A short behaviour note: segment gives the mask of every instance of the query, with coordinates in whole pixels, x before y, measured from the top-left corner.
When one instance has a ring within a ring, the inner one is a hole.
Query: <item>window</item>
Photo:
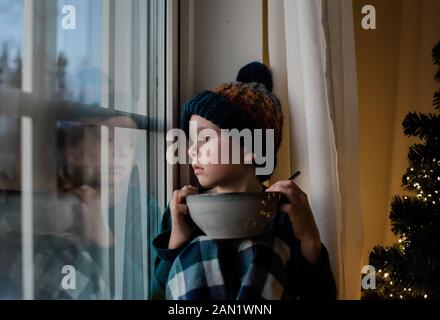
[[[160,217],[170,192],[170,171],[165,158],[165,131],[172,123],[166,104],[166,13],[166,2],[159,0],[22,0],[0,0],[0,257],[0,299],[148,299],[153,270],[154,251],[150,245],[159,228]],[[64,19],[74,19],[75,28],[65,28]]]
[[[103,31],[103,4],[101,0],[84,1],[58,0],[56,4],[57,8],[56,41],[56,82],[57,84],[56,93],[58,97],[91,105],[101,105],[101,88],[104,82],[109,80],[110,75],[106,74],[103,70],[103,54],[108,55],[103,51],[103,43],[102,39]],[[74,31],[66,31],[63,27],[63,20],[66,16],[62,13],[64,8],[72,4],[75,9],[75,14],[76,22]]]
[[[22,1],[6,0],[0,0],[0,7],[0,34],[0,87],[10,87],[21,88],[21,50],[22,28],[22,12],[23,6]]]

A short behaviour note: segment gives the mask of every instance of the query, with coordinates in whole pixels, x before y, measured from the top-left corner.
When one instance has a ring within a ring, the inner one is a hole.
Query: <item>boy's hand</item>
[[[113,234],[103,216],[101,210],[100,193],[89,186],[85,185],[77,189],[73,189],[73,193],[81,200],[80,208],[83,220],[82,229],[82,236],[87,243],[91,243],[101,247],[109,247],[114,243]]]
[[[194,223],[191,219],[188,212],[188,208],[186,204],[186,197],[191,194],[195,194],[198,193],[198,188],[193,186],[186,186],[179,190],[174,191],[172,200],[170,204],[170,208],[172,220],[172,229],[169,243],[168,247],[171,249],[177,248],[190,238],[192,234],[196,229]]]
[[[315,263],[318,259],[321,249],[321,242],[319,232],[314,219],[307,196],[292,180],[283,180],[275,183],[265,191],[267,192],[274,191],[281,192],[287,200],[287,203],[281,203],[280,210],[288,215],[295,235],[301,243],[301,251],[305,259],[311,263]]]

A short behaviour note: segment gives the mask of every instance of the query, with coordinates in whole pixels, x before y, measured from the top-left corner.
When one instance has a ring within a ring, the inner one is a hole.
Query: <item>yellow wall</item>
[[[383,244],[385,240],[386,224],[388,218],[390,201],[388,195],[390,176],[391,154],[393,133],[396,89],[398,44],[400,27],[400,0],[354,0],[354,9],[356,45],[357,58],[359,108],[361,143],[361,164],[362,200],[364,216],[364,245],[368,250],[377,244]],[[362,30],[361,25],[361,8],[366,4],[374,5],[378,13],[377,30]]]
[[[433,111],[431,103],[433,94],[438,85],[432,80],[435,70],[430,57],[432,47],[440,38],[440,20],[437,15],[440,10],[440,0],[353,0],[357,59],[361,145],[361,164],[362,202],[364,218],[364,262],[368,262],[368,253],[376,244],[389,244],[395,241],[390,230],[389,218],[392,195],[404,193],[399,183],[408,165],[406,157],[409,145],[415,141],[404,136],[401,124],[407,112],[412,110]],[[377,30],[362,30],[361,25],[361,8],[367,4],[375,6],[377,15]]]

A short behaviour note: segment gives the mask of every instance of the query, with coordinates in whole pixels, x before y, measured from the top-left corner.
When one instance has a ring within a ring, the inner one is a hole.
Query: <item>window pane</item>
[[[100,105],[101,97],[102,83],[110,76],[102,71],[101,23],[102,19],[102,9],[101,0],[57,0],[58,13],[57,20],[57,46],[56,50],[57,64],[57,96],[65,99],[72,100],[91,105]],[[71,12],[66,10],[71,7],[75,8],[75,29],[64,29],[74,23],[66,20]]]
[[[0,83],[0,87],[8,87],[21,88],[21,76],[22,69],[21,50],[22,28],[22,0],[0,0]]]

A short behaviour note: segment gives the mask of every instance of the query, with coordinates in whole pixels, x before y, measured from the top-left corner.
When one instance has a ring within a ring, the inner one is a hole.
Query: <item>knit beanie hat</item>
[[[252,62],[241,68],[234,82],[223,84],[211,90],[203,90],[184,104],[181,109],[180,123],[182,128],[188,136],[189,132],[189,122],[192,115],[198,115],[214,123],[222,129],[237,129],[240,131],[244,129],[249,129],[253,132],[254,129],[274,129],[274,159],[276,168],[276,155],[281,143],[282,136],[283,116],[280,101],[272,92],[273,84],[271,72],[264,64],[257,62]],[[271,175],[259,176],[260,181],[266,181]],[[266,139],[263,137],[263,152],[266,153],[264,143]]]

